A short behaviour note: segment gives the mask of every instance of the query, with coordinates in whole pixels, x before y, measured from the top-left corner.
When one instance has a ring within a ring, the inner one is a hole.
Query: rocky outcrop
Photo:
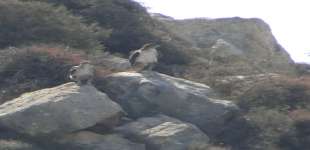
[[[146,148],[150,150],[205,150],[208,148],[208,144],[209,138],[199,129],[195,126],[191,124],[182,122],[176,119],[167,116],[161,115],[157,115],[159,116],[151,117],[141,118],[134,122],[126,124],[123,126],[117,128],[117,132],[118,131],[123,134],[127,137],[136,141],[142,142],[146,144]]]
[[[108,96],[98,91],[92,86],[79,86],[74,83],[69,83],[57,87],[46,89],[24,94],[19,97],[0,106],[0,125],[20,133],[26,134],[32,136],[52,135],[63,134],[87,128],[99,123],[104,124],[111,120],[111,117],[120,117],[123,112],[122,108],[116,103],[110,100]]]
[[[214,60],[220,64],[213,63],[213,66],[208,63],[198,62],[211,67],[216,67],[222,64],[230,64],[230,67],[238,67],[241,61],[244,67],[249,67],[245,72],[237,72],[242,74],[251,73],[291,73],[289,74],[295,73],[294,63],[287,52],[280,45],[272,34],[270,27],[264,21],[255,18],[251,19],[245,19],[236,17],[234,18],[210,19],[205,19],[165,20],[159,18],[155,16],[155,18],[167,26],[171,32],[191,43],[192,51],[194,57],[193,61],[204,59],[208,62],[214,62]]]
[[[237,117],[239,117],[239,109],[235,104],[229,101],[213,99],[209,97],[216,95],[209,87],[203,84],[197,83],[182,79],[177,78],[154,72],[133,73],[125,72],[110,75],[103,79],[103,86],[99,87],[107,93],[111,98],[119,103],[123,107],[130,117],[137,118],[158,113],[160,112],[165,114],[196,125],[201,129],[206,132],[208,136],[215,136],[223,132],[223,129],[227,128],[232,120]]]
[[[65,136],[60,139],[57,140],[57,143],[61,144],[63,147],[67,147],[68,149],[89,150],[145,150],[145,146],[143,144],[139,144],[131,142],[120,135],[114,134],[103,135],[94,133],[92,132],[84,131],[80,131],[82,132],[74,133]]]
[[[240,114],[240,109],[232,102],[224,100],[213,99],[219,95],[206,85],[150,71],[144,71],[140,73],[128,72],[121,72],[97,79],[96,86],[105,93],[99,92],[96,88],[91,85],[87,85],[79,86],[75,83],[69,83],[54,87],[24,94],[17,98],[0,105],[0,127],[6,130],[19,134],[28,141],[35,141],[34,146],[39,142],[39,146],[46,148],[50,147],[61,150],[74,149],[80,149],[84,150],[95,149],[120,149],[129,150],[133,149],[142,150],[164,149],[179,150],[203,150],[209,148],[208,142],[222,142],[230,144],[235,141],[240,142],[240,138],[246,138],[247,130],[246,122]],[[52,141],[49,139],[57,139]],[[143,143],[138,144],[133,142]]]

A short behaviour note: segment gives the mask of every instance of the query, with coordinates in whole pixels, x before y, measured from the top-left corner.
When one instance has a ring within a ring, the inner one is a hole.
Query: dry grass
[[[58,85],[69,81],[68,74],[69,69],[74,65],[79,64],[83,59],[88,59],[86,54],[81,51],[75,50],[66,50],[66,48],[62,46],[44,45],[38,45],[34,46],[25,47],[17,48],[8,48],[0,51],[1,56],[0,59],[0,103],[9,100],[18,96],[23,93]]]
[[[252,88],[245,92],[240,97],[240,105],[244,108],[249,109],[252,107],[256,107],[263,106],[269,108],[275,108],[283,110],[292,110],[302,108],[310,108],[310,77],[298,77],[300,78],[284,76],[280,76],[276,78],[272,78],[259,82],[253,84]]]
[[[40,89],[55,86],[69,81],[68,74],[69,69],[73,66],[78,64],[84,60],[90,60],[95,66],[96,73],[95,74],[95,78],[101,78],[112,73],[120,71],[114,68],[113,63],[106,64],[106,60],[112,57],[108,54],[103,53],[93,54],[86,54],[83,50],[73,49],[59,45],[35,45],[31,46],[16,48],[8,48],[0,51],[0,103],[11,99],[16,97],[25,92],[29,92]]]
[[[290,118],[291,118],[296,122],[306,121],[310,121],[310,110],[302,109],[296,109],[298,110],[294,110],[290,112],[289,113]]]

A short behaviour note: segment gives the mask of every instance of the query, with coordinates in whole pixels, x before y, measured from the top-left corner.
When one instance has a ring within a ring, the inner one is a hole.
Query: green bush
[[[287,116],[288,115],[284,113],[276,110],[268,109],[267,109],[263,107],[257,107],[259,108],[254,108],[251,110],[249,112],[246,116],[248,120],[252,125],[257,127],[258,134],[256,137],[252,137],[252,142],[248,145],[248,149],[251,150],[281,150],[280,144],[281,138],[281,137],[294,128],[293,125],[293,120]]]
[[[295,127],[280,138],[280,143],[281,147],[285,150],[308,150],[310,146],[310,120],[305,120],[307,121],[298,121],[294,123]]]
[[[95,25],[85,25],[80,17],[73,16],[72,14],[63,7],[55,7],[51,4],[40,2],[23,2],[15,0],[0,0],[0,48],[5,48],[3,47],[22,45],[34,43],[58,43],[76,48],[84,49],[87,50],[102,49],[102,46],[97,39],[107,37],[108,35],[108,31],[102,29]]]
[[[156,35],[155,32],[164,32],[170,35],[172,34],[159,22],[151,18],[144,7],[143,7],[138,3],[132,0],[87,0],[89,1],[81,0],[22,0],[31,2],[36,1],[47,2],[53,4],[57,6],[64,6],[73,13],[78,16],[80,16],[86,20],[88,24],[96,23],[103,28],[111,29],[111,33],[109,38],[101,38],[100,42],[105,44],[106,50],[115,53],[121,53],[127,56],[131,50],[134,50],[139,48],[146,43],[153,42],[160,44],[161,46],[159,49],[164,56],[159,60],[165,64],[183,64],[189,62],[189,56],[185,53],[186,49],[183,45],[175,41],[167,42],[162,42],[160,35]],[[176,39],[180,41],[182,39]],[[173,37],[174,39],[178,37]]]
[[[129,0],[69,0],[25,0],[28,1],[42,1],[51,3],[55,4],[59,6],[64,6],[73,13],[82,17],[89,23],[98,23],[102,27],[112,29],[111,37],[107,39],[101,39],[100,41],[105,43],[105,45],[109,51],[114,52],[118,52],[126,54],[131,50],[136,49],[148,42],[156,40],[156,38],[152,36],[149,30],[152,21],[145,8],[136,2]]]
[[[151,19],[146,11],[146,9],[137,3],[131,0],[96,0],[96,4],[95,6],[85,10],[81,14],[86,17],[92,18],[92,20],[97,21],[101,26],[111,28],[113,29],[113,31],[110,38],[105,42],[107,46],[111,50],[115,52],[127,53],[131,50],[139,48],[144,44],[148,42],[153,42],[157,39],[149,32],[152,27],[152,23]]]

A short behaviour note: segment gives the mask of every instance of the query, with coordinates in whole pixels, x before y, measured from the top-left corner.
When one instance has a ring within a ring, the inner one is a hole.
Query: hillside
[[[182,20],[164,19],[154,16],[154,18],[165,24],[171,32],[182,38],[190,43],[195,54],[197,56],[194,61],[198,62],[208,62],[208,64],[212,69],[212,64],[221,65],[227,65],[238,61],[243,64],[243,68],[249,69],[238,72],[238,74],[258,72],[263,73],[269,72],[290,73],[294,73],[294,63],[287,52],[280,45],[272,34],[270,28],[266,23],[259,19],[226,18],[220,19],[188,19]],[[237,65],[233,66],[236,69],[240,69]]]
[[[67,150],[76,149],[89,150],[104,149],[111,147],[116,150],[120,149],[137,150],[158,150],[162,149],[191,150],[308,150],[310,141],[309,127],[310,123],[310,86],[309,65],[295,63],[273,35],[271,29],[263,20],[255,18],[249,19],[237,18],[206,19],[202,18],[179,20],[160,14],[149,14],[145,8],[135,1],[128,0],[0,0],[0,150],[29,150],[52,149]],[[151,42],[159,44],[160,59],[153,72],[133,72],[127,57],[130,51],[140,48],[144,44]],[[84,60],[90,60],[96,69],[94,86],[79,86],[70,82],[67,71]]]

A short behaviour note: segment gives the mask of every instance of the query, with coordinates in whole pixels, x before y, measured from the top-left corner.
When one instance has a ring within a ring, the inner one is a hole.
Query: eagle
[[[77,82],[78,85],[86,85],[84,84],[90,85],[94,77],[95,70],[93,65],[88,61],[82,61],[78,66],[74,66],[70,69],[69,74],[69,78],[74,81]]]
[[[140,49],[132,51],[130,54],[129,59],[129,63],[130,61],[131,66],[136,67],[143,70],[152,70],[154,66],[158,61],[158,56],[159,54],[156,48],[160,47],[159,46],[158,44],[150,43],[146,43],[148,44],[144,44]]]

